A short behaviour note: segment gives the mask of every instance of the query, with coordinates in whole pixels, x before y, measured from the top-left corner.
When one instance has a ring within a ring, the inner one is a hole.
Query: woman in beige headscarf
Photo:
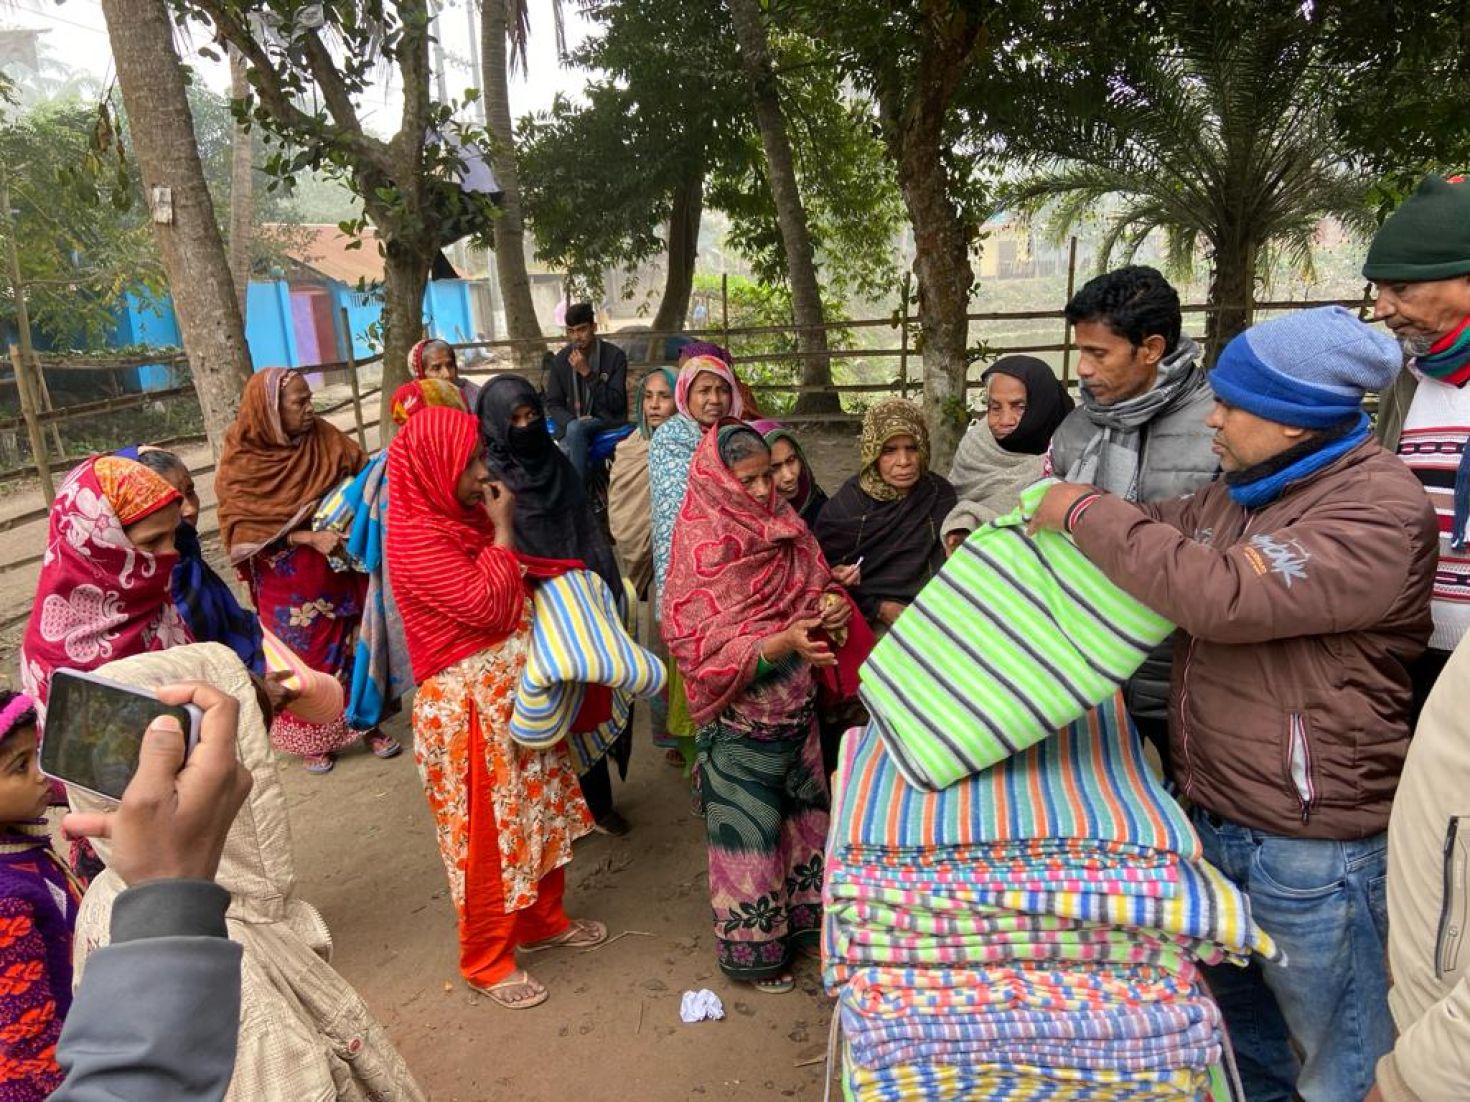
[[[197,644],[112,662],[96,672],[110,680],[147,690],[179,681],[206,681],[235,697],[239,704],[238,750],[254,781],[250,795],[229,833],[216,880],[232,894],[227,917],[230,938],[243,946],[241,1022],[235,1073],[226,1099],[238,1102],[417,1102],[425,1098],[403,1060],[358,994],[329,965],[331,937],[318,911],[294,895],[294,863],[285,792],[279,780],[266,731],[267,721],[253,682],[235,653],[218,644]],[[110,868],[94,880],[81,905],[75,937],[75,974],[79,983],[88,954],[108,943],[113,901],[125,886]],[[68,794],[74,810],[104,810],[113,804],[102,798],[70,788]],[[98,838],[94,843],[104,863],[110,860],[110,842]]]

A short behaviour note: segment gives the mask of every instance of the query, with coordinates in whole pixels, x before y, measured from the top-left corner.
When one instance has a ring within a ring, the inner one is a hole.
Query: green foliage
[[[162,276],[149,227],[142,217],[138,184],[125,153],[119,128],[109,107],[72,101],[38,105],[23,114],[0,113],[0,162],[10,185],[16,242],[32,326],[52,342],[65,346],[94,345],[113,327],[112,307],[126,290],[162,287]],[[16,314],[12,294],[0,299],[0,318],[13,325]],[[0,237],[7,231],[0,219]]]
[[[604,271],[630,271],[662,250],[674,192],[692,178],[704,178],[704,206],[726,213],[730,221],[728,243],[748,259],[762,281],[785,283],[786,262],[773,202],[761,166],[763,152],[728,13],[717,0],[591,0],[583,10],[603,31],[571,56],[572,63],[603,74],[588,83],[581,106],[560,99],[548,112],[521,120],[517,143],[527,213],[542,261],[565,268],[577,283],[593,296],[603,292]],[[836,300],[855,294],[877,297],[894,282],[892,243],[901,215],[890,169],[872,132],[870,106],[844,89],[838,73],[810,38],[786,30],[771,36],[804,202],[825,283]]]
[[[1162,235],[1166,265],[1178,279],[1189,278],[1196,255],[1208,256],[1215,274],[1210,301],[1236,308],[1225,328],[1236,328],[1248,318],[1254,280],[1277,265],[1313,279],[1313,247],[1321,219],[1332,216],[1358,231],[1372,224],[1366,197],[1372,177],[1345,146],[1331,101],[1340,74],[1322,65],[1327,28],[1301,11],[1263,0],[1243,0],[1218,6],[1212,19],[1200,18],[1199,4],[1169,0],[1156,13],[1155,31],[1119,58],[1084,47],[1062,53],[1012,80],[1013,96],[992,118],[1008,155],[1034,172],[1008,193],[1021,210],[1049,209],[1050,229],[1061,239],[1091,212],[1099,211],[1106,227],[1098,254],[1099,268],[1130,259],[1150,234]]]

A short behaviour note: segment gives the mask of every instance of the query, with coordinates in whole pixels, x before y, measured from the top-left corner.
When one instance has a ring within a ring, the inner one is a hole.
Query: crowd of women
[[[949,479],[931,469],[927,434],[917,406],[896,397],[877,402],[864,417],[858,472],[827,498],[796,434],[761,414],[721,347],[688,345],[678,368],[654,368],[636,386],[633,427],[612,457],[605,521],[548,431],[542,396],[519,375],[500,375],[481,389],[459,379],[452,347],[426,340],[410,356],[414,379],[394,396],[395,442],[372,458],[314,409],[308,381],[296,371],[268,369],[250,379],[215,475],[220,540],[240,586],[231,585],[206,562],[197,528],[200,505],[188,467],[173,453],[145,446],[85,461],[62,486],[23,655],[23,682],[43,713],[53,669],[84,669],[197,641],[224,644],[257,684],[272,746],[324,774],[355,744],[384,759],[402,749],[380,726],[413,685],[413,744],[459,920],[461,971],[467,983],[509,1009],[539,1005],[548,992],[517,960],[517,952],[597,945],[607,934],[601,923],[567,917],[564,872],[577,839],[593,829],[622,835],[630,826],[615,809],[609,762],[625,775],[631,746],[631,720],[595,761],[575,761],[565,745],[529,749],[508,734],[517,680],[526,662],[535,587],[570,571],[588,570],[604,583],[643,638],[666,661],[670,688],[651,708],[652,740],[688,778],[691,803],[706,825],[716,957],[725,974],[769,992],[790,991],[796,954],[817,955],[829,779],[840,733],[861,719],[855,669],[944,560],[948,543],[1014,505],[1071,402],[1041,361],[1009,356],[987,371],[988,411],[968,432]],[[103,866],[84,846],[71,857],[84,886]],[[338,691],[325,711],[307,673]]]

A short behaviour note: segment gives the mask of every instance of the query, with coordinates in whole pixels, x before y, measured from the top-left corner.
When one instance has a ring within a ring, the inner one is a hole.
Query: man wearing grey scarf
[[[1214,401],[1197,343],[1183,336],[1179,295],[1157,270],[1144,266],[1129,266],[1098,276],[1082,287],[1065,307],[1066,319],[1072,324],[1079,353],[1080,405],[1060,425],[1051,441],[1051,472],[1065,481],[1092,484],[1136,503],[1189,494],[1214,478],[1219,466],[1212,448],[1213,434],[1204,423]],[[1124,689],[1129,711],[1141,733],[1158,747],[1165,769],[1169,773],[1167,710],[1173,639],[1157,648]]]

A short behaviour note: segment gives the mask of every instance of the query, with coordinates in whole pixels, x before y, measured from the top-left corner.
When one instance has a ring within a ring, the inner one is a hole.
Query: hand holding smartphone
[[[155,718],[168,714],[177,721],[185,737],[184,759],[198,743],[202,711],[192,703],[173,705],[162,702],[152,692],[115,683],[91,673],[62,668],[53,671],[41,750],[40,770],[48,776],[91,793],[119,801],[137,769],[144,732]]]

